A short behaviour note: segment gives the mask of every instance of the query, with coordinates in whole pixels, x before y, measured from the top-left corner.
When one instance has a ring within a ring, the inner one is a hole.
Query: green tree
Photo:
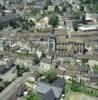
[[[21,23],[22,29],[25,30],[29,30],[29,28],[27,22],[26,23],[25,21]]]
[[[66,6],[64,6],[63,5],[62,12],[66,12]]]
[[[36,93],[31,93],[33,92],[29,93],[29,94],[26,98],[26,100],[41,100],[40,95]]]
[[[56,5],[54,9],[56,13],[60,13],[60,10],[58,5]]]
[[[55,70],[55,69],[52,68],[48,70],[45,76],[47,82],[51,83],[52,82],[58,77],[56,76],[57,74]]]
[[[7,51],[11,50],[10,49],[10,48],[9,44],[5,44],[4,46],[4,50]]]
[[[2,10],[2,5],[0,3],[0,10]]]
[[[19,77],[22,76],[23,72],[23,69],[19,67],[21,66],[17,65],[16,67],[17,73],[18,78]]]
[[[2,6],[2,10],[6,10],[6,7],[4,6]]]
[[[92,12],[94,13],[98,13],[98,2],[94,3],[92,8],[91,9]]]
[[[76,21],[75,21],[72,23],[74,31],[78,31],[78,24],[80,24]]]
[[[54,15],[52,15],[49,20],[49,24],[53,26],[51,27],[55,27],[59,24],[59,20],[58,16]]]
[[[35,22],[31,20],[30,21],[29,19],[28,24],[30,27],[35,26]]]
[[[81,5],[80,7],[80,11],[83,11],[84,13],[84,6]]]

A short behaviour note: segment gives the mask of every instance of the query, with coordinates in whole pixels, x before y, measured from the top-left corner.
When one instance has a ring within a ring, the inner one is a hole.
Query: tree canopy
[[[52,15],[49,20],[49,24],[53,26],[51,27],[56,27],[59,23],[59,19],[57,15]]]
[[[57,77],[56,78],[57,73],[56,73],[55,69],[52,68],[48,70],[45,76],[47,82],[48,81],[50,83],[54,81]]]
[[[56,13],[60,13],[60,10],[58,5],[56,5],[54,9]]]
[[[29,94],[26,98],[26,100],[41,100],[40,95],[36,93],[31,93],[33,92],[29,93]]]

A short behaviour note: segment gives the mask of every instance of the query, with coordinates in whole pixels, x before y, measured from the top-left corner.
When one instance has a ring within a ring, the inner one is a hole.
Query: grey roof
[[[55,96],[53,90],[52,89],[50,90],[44,95],[43,100],[55,100]]]
[[[60,98],[61,94],[63,90],[62,89],[58,87],[52,86],[48,84],[40,82],[38,82],[37,87],[36,89],[38,93],[45,94],[48,92],[52,89],[55,96],[55,98]]]
[[[49,64],[51,64],[51,59],[45,57],[41,59],[41,62]]]
[[[98,73],[92,73],[94,74],[89,74],[89,77],[92,78],[98,78]]]
[[[53,82],[52,85],[63,89],[65,84],[65,82],[63,78],[59,78]]]

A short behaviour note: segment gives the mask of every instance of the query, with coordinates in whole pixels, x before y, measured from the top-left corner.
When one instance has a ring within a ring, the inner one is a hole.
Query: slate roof
[[[92,78],[98,78],[98,73],[92,73],[94,74],[89,74],[89,77]]]
[[[62,88],[63,89],[65,82],[63,78],[59,78],[53,82],[52,85],[56,87]]]
[[[52,86],[48,84],[40,82],[39,83],[38,81],[36,90],[38,93],[45,94],[43,95],[47,94],[51,89],[53,91],[55,98],[59,99],[63,91],[63,89],[58,87]],[[53,95],[52,93],[51,95]]]
[[[53,90],[52,89],[50,90],[44,95],[43,100],[55,100],[55,96]]]

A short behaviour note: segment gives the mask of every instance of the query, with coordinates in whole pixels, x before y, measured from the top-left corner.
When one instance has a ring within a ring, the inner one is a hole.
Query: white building
[[[46,71],[50,69],[52,67],[51,63],[52,63],[51,59],[47,58],[43,58],[40,63],[40,68],[42,71]]]
[[[95,25],[83,25],[79,27],[78,28],[79,31],[85,32],[94,31],[98,31],[98,25],[97,24]]]

